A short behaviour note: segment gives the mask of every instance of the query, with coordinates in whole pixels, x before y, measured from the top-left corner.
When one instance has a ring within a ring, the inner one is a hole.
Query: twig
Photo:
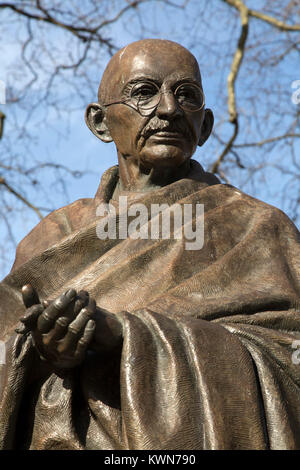
[[[0,185],[3,185],[7,190],[13,194],[36,213],[41,220],[44,218],[39,210],[39,209],[32,204],[25,198],[19,193],[10,186],[3,177],[0,177]]]
[[[216,161],[213,164],[211,170],[214,173],[218,173],[219,171],[219,167],[221,163],[224,159],[227,154],[230,150],[233,144],[233,143],[237,136],[239,127],[237,118],[232,124],[234,125],[234,131],[232,136],[226,145],[223,151]]]
[[[3,134],[4,127],[4,123],[5,117],[6,117],[4,113],[0,111],[0,139],[2,138]]]
[[[282,31],[300,31],[300,24],[290,25],[271,16],[252,9],[246,7],[242,0],[221,0],[234,8],[236,8],[240,13],[242,9],[246,9],[249,16],[253,17],[270,24],[278,29]]]
[[[294,137],[299,138],[300,138],[300,134],[290,134],[288,133],[283,135],[274,137],[257,142],[248,143],[240,144],[234,144],[233,146],[234,148],[251,147],[256,146],[260,147],[266,144],[270,143],[291,137],[294,138]]]

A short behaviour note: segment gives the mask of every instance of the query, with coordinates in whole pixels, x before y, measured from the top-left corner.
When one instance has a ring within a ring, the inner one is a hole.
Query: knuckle
[[[55,300],[53,304],[53,307],[59,310],[63,308],[64,308],[64,302],[62,298],[59,298]]]
[[[46,333],[49,329],[51,326],[51,319],[43,314],[38,318],[37,327],[37,329],[42,333]]]
[[[46,312],[44,312],[41,316],[41,320],[44,322],[51,322],[52,320],[48,313]]]
[[[86,317],[87,317],[88,320],[94,317],[94,313],[91,309],[87,308],[85,308],[81,310],[81,313]]]
[[[77,299],[75,302],[75,306],[77,309],[81,309],[83,307],[84,303],[85,302],[81,299]]]
[[[80,347],[84,347],[86,346],[88,342],[86,338],[83,337],[78,340],[78,344]]]
[[[56,325],[63,328],[67,327],[68,323],[68,322],[67,318],[63,317],[60,318],[56,320]]]
[[[77,335],[80,331],[80,329],[74,325],[72,325],[72,324],[68,326],[68,331],[72,334]]]
[[[41,306],[37,305],[36,305],[27,309],[26,309],[25,313],[22,318],[27,318],[40,312],[41,310],[42,312]]]

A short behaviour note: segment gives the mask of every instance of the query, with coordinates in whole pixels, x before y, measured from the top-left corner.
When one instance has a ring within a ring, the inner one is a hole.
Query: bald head
[[[173,71],[174,76],[183,68],[190,75],[195,77],[201,85],[201,77],[197,61],[193,55],[185,48],[179,44],[168,40],[152,39],[144,39],[130,44],[117,52],[110,61],[105,70],[99,87],[98,96],[99,103],[104,104],[108,103],[119,98],[120,92],[130,78],[132,79],[132,73],[151,79],[155,78],[162,81],[167,72]]]
[[[194,56],[186,49],[177,43],[168,40],[146,39],[129,44],[114,55],[104,72],[98,94],[98,103],[90,103],[87,108],[85,117],[87,125],[94,134],[104,142],[114,142],[118,151],[119,166],[124,170],[124,180],[122,184],[126,187],[125,175],[131,174],[138,178],[145,173],[149,176],[149,169],[166,168],[172,172],[174,168],[185,168],[198,145],[202,146],[209,136],[213,126],[213,112],[205,107],[205,102],[201,87],[201,77],[198,64]]]

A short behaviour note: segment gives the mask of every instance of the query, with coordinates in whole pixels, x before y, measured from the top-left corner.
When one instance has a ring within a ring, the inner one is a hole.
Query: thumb
[[[40,304],[40,302],[38,294],[36,290],[29,284],[23,286],[21,292],[22,292],[22,296],[25,307],[28,308],[32,306],[33,305]]]

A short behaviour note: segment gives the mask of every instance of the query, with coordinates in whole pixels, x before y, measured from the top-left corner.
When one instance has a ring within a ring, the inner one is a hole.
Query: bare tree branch
[[[248,11],[247,7],[244,6],[242,2],[238,2],[241,22],[241,31],[236,51],[234,55],[227,81],[228,89],[228,109],[231,123],[234,123],[237,119],[236,99],[235,94],[235,82],[237,78],[240,67],[244,56],[245,46],[247,40],[249,27]],[[227,1],[231,4],[231,0]]]
[[[247,15],[256,18],[270,24],[278,29],[282,31],[300,31],[300,24],[290,25],[273,17],[263,13],[246,7],[242,0],[222,0],[222,1],[235,8],[240,12],[243,10],[247,10]]]
[[[232,136],[226,145],[224,149],[218,158],[213,164],[210,170],[214,173],[219,173],[219,167],[223,160],[230,150],[238,134],[239,126],[237,118],[235,118],[237,119],[231,123],[234,125],[234,131],[232,135]]]
[[[235,91],[235,82],[244,56],[245,46],[247,40],[249,28],[248,10],[242,2],[237,1],[238,7],[240,14],[241,25],[242,25],[237,47],[232,62],[230,72],[227,79],[228,99],[228,104],[229,120],[234,126],[234,130],[232,135],[221,154],[212,166],[212,172],[217,173],[220,165],[230,150],[238,134],[239,127]],[[233,0],[228,0],[231,5]]]
[[[24,197],[10,186],[3,177],[0,177],[0,185],[3,185],[6,189],[20,200],[27,206],[31,209],[37,214],[40,219],[43,219],[43,217],[41,213],[38,208],[31,203]]]
[[[49,13],[49,9],[44,8],[39,0],[36,0],[36,7],[42,14],[36,14],[24,9],[20,8],[13,4],[9,3],[0,3],[0,9],[10,9],[16,13],[32,20],[41,21],[58,27],[68,31],[84,42],[96,40],[106,45],[111,50],[115,49],[114,46],[110,40],[103,37],[99,34],[99,30],[103,29],[107,26],[118,21],[128,10],[136,8],[140,5],[151,0],[137,0],[130,2],[117,13],[113,18],[105,20],[95,26],[89,28],[84,26],[71,24],[60,21]],[[165,1],[165,3],[172,4],[172,2]]]
[[[251,147],[257,146],[260,147],[266,144],[272,143],[277,141],[289,138],[289,137],[294,138],[300,138],[300,134],[292,134],[288,133],[283,135],[274,137],[260,141],[256,142],[240,144],[234,144],[233,146],[234,148]]]
[[[293,32],[296,31],[300,31],[300,24],[290,25],[287,24],[270,16],[260,12],[253,10],[249,9],[248,12],[249,12],[249,16],[259,19],[268,23],[282,31],[289,31]]]
[[[268,139],[263,140],[257,143],[248,144],[234,145],[239,130],[238,115],[236,101],[235,85],[245,52],[245,47],[249,31],[249,17],[257,18],[270,24],[283,31],[300,31],[300,24],[293,25],[289,25],[268,15],[248,8],[242,0],[222,0],[222,1],[238,10],[242,26],[237,48],[234,54],[229,74],[227,80],[229,121],[234,125],[234,132],[220,155],[211,167],[211,171],[215,173],[219,173],[219,166],[224,160],[226,156],[230,151],[232,147],[240,147],[261,146],[265,144],[281,140],[290,137],[298,137],[298,134],[286,134],[282,136],[278,136]],[[289,51],[295,48],[295,43],[287,49]]]
[[[6,117],[4,113],[0,111],[0,139],[1,139],[3,135],[4,125],[5,117]]]

